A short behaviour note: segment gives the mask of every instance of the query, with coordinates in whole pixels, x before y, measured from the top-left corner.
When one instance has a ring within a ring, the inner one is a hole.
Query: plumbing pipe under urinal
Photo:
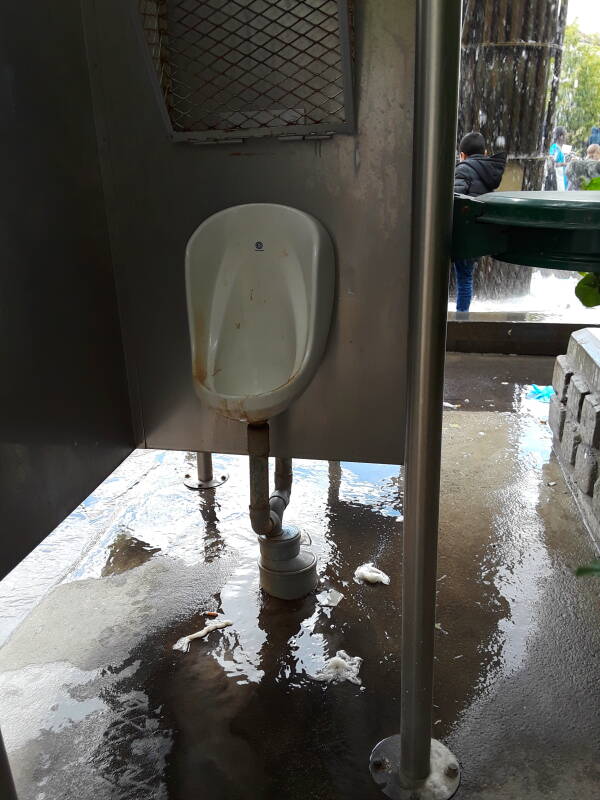
[[[297,599],[313,591],[317,584],[316,558],[312,552],[300,547],[301,533],[295,526],[283,526],[283,515],[290,500],[292,483],[292,459],[276,458],[275,490],[269,498],[269,476],[268,469],[269,447],[269,423],[248,426],[248,445],[250,468],[250,516],[252,527],[259,537],[260,550],[259,567],[261,587],[269,594],[282,599]]]

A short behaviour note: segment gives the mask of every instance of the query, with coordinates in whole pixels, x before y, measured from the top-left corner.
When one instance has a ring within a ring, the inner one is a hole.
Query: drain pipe
[[[250,501],[249,512],[252,528],[259,535],[270,535],[273,527],[270,517],[270,511],[268,499],[269,491],[268,463],[269,447],[269,427],[266,423],[262,425],[248,425],[247,434],[247,439],[249,458],[250,480]]]
[[[290,501],[292,481],[292,459],[276,458],[275,490],[269,498],[269,470],[268,466],[269,448],[269,423],[264,424],[248,426],[248,443],[250,474],[250,503],[249,512],[253,530],[260,536],[274,537],[281,535],[283,515]]]
[[[313,591],[317,583],[316,558],[312,552],[300,547],[300,531],[294,526],[282,526],[283,516],[290,500],[292,484],[292,458],[276,458],[275,489],[269,498],[269,428],[268,423],[247,426],[250,478],[250,502],[249,511],[252,528],[258,534],[260,548],[259,567],[261,587],[269,594],[282,599],[297,599]]]
[[[288,458],[276,458],[275,473],[275,490],[271,495],[269,501],[271,511],[278,517],[280,530],[282,523],[283,515],[290,501],[293,477],[292,468],[292,459]]]

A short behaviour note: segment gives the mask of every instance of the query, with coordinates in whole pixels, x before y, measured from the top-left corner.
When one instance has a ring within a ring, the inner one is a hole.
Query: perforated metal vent
[[[310,135],[352,131],[353,123],[350,0],[139,0],[139,8],[147,47],[167,110],[173,135],[175,139],[214,140],[255,136]]]

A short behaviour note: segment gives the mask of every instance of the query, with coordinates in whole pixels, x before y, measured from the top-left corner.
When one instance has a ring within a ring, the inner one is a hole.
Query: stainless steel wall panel
[[[318,217],[331,233],[338,254],[337,304],[326,356],[311,386],[289,411],[273,420],[271,441],[274,455],[399,463],[403,457],[409,269],[414,59],[414,0],[367,0],[356,4],[356,68],[357,134],[318,142],[256,140],[234,145],[175,144],[169,140],[144,55],[135,0],[82,0],[89,43],[92,83],[101,130],[101,146],[109,218],[132,381],[135,370],[141,408],[138,418],[148,447],[245,453],[245,426],[218,418],[202,407],[193,392],[185,303],[183,259],[186,240],[203,220],[224,207],[247,202],[272,202],[293,205]]]
[[[66,0],[56,5],[5,3],[0,12],[0,137],[2,157],[2,191],[0,195],[0,411],[0,578],[37,544],[122,460],[132,447],[132,433],[106,220],[80,8],[78,0]]]

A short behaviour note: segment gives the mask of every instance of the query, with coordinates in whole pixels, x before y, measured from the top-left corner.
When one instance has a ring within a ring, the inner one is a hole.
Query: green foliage
[[[584,34],[576,22],[566,27],[559,93],[558,91],[556,123],[568,129],[569,143],[573,145],[575,151],[580,152],[584,151],[592,126],[600,126],[600,37],[596,34]]]
[[[583,278],[578,283],[575,289],[575,294],[584,306],[589,307],[595,307],[600,305],[600,274],[583,272],[578,272]],[[600,177],[595,177],[588,182],[582,189],[589,191],[600,191]]]
[[[576,576],[593,576],[600,577],[600,560],[594,560],[591,564],[584,566],[578,567],[575,571]]]
[[[575,290],[575,294],[584,306],[589,307],[594,307],[600,305],[600,275],[593,273],[586,273],[584,277],[578,282]]]

